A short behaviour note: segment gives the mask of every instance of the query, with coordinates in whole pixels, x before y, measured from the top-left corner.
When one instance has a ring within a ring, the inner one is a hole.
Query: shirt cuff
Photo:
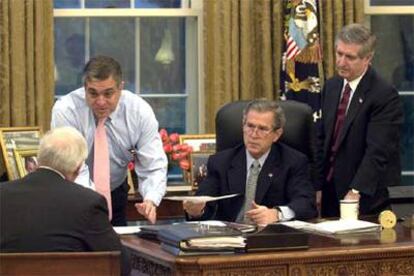
[[[279,220],[282,221],[287,221],[293,219],[295,216],[295,212],[293,210],[286,206],[279,206],[280,211],[279,214]]]

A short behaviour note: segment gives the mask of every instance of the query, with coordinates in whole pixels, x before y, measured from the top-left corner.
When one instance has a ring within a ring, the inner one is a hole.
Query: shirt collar
[[[352,92],[356,91],[356,89],[361,80],[365,74],[367,70],[365,70],[359,77],[353,80],[348,82],[349,81],[344,80],[343,87],[343,89],[346,85],[348,83],[352,90]]]
[[[255,160],[247,150],[246,148],[246,160],[247,170],[249,169],[254,161]],[[266,160],[270,152],[270,148],[268,151],[261,156],[258,160],[261,168],[263,167],[264,163]]]

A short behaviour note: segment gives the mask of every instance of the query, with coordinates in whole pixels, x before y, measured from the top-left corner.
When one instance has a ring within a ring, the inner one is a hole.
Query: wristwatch
[[[357,194],[359,194],[359,191],[355,189],[351,189],[352,193]]]
[[[283,219],[283,214],[280,207],[279,206],[275,206],[275,207],[272,208],[276,210],[277,210],[278,214],[278,219],[281,220]]]

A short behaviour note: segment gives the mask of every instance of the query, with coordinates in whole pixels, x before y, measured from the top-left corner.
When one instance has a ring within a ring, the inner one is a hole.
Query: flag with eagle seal
[[[321,88],[319,74],[321,63],[321,52],[318,25],[318,8],[316,0],[285,0],[284,7],[284,27],[285,49],[283,57],[281,84],[281,92],[280,96],[281,100],[294,100],[306,103],[312,107],[314,122],[318,124],[319,119],[321,118],[321,111],[320,94]]]

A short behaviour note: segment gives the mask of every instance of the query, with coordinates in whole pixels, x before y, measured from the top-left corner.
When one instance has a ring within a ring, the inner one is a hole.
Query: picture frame
[[[197,189],[199,184],[204,180],[207,175],[207,163],[209,156],[213,153],[211,152],[193,152],[190,157],[191,163],[190,176],[190,183],[192,183],[192,186],[193,190]]]
[[[187,144],[192,147],[194,153],[195,152],[209,152],[210,154],[216,151],[216,135],[214,134],[194,134],[190,135],[180,135],[180,144]]]
[[[36,148],[34,149],[14,149],[15,162],[16,162],[19,178],[25,177],[28,173],[32,172],[37,169],[38,165],[37,158],[38,149]]]
[[[366,14],[414,14],[414,1],[410,0],[365,0],[364,5],[364,10]]]
[[[6,169],[7,175],[9,180],[14,180],[20,178],[20,174],[16,160],[15,153],[16,151],[25,150],[37,150],[40,142],[41,132],[39,127],[9,127],[7,128],[0,128],[0,142],[1,152],[3,163]]]

